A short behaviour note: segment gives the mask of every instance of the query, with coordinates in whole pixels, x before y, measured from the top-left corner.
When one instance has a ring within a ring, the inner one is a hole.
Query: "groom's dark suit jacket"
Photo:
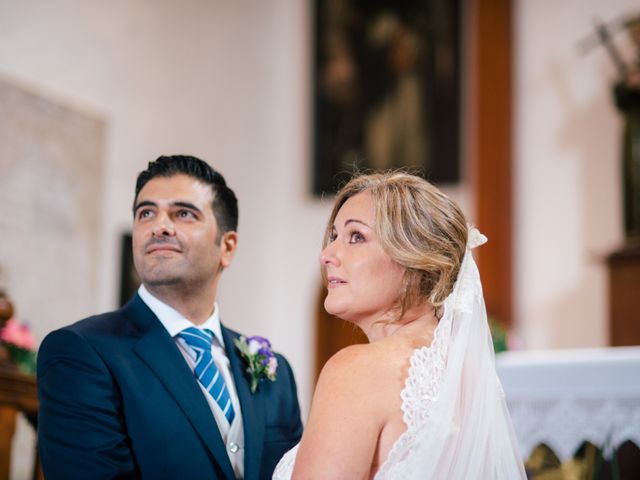
[[[38,435],[41,460],[46,480],[131,478],[184,480],[194,478],[211,480],[233,478],[233,471],[211,410],[193,374],[170,335],[145,303],[137,295],[120,310],[92,317],[49,334],[42,343],[38,358],[38,387],[40,403]],[[233,343],[238,334],[224,327],[222,331],[241,407],[244,426],[245,448],[244,478],[250,480],[269,478],[282,455],[299,441],[302,431],[295,381],[288,362],[278,354],[277,381],[262,380],[255,395],[251,393],[244,363]]]

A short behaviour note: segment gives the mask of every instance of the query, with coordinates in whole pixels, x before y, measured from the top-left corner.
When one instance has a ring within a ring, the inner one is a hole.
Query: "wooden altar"
[[[22,413],[31,424],[36,428],[38,405],[36,383],[35,377],[22,374],[13,366],[0,361],[0,480],[8,480],[11,469],[11,463],[12,443],[15,431],[17,414]],[[36,452],[35,456],[33,478],[35,480],[43,478]]]

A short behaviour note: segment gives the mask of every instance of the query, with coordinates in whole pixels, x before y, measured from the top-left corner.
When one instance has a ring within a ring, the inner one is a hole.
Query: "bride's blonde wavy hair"
[[[408,309],[428,301],[441,317],[443,303],[452,290],[466,249],[468,229],[465,217],[458,205],[434,186],[422,178],[404,172],[392,171],[391,172],[361,175],[353,178],[337,194],[334,206],[328,222],[322,248],[327,246],[335,219],[340,209],[348,199],[367,190],[373,198],[375,213],[375,232],[384,250],[396,263],[406,268],[396,308],[398,312],[395,320],[399,320]]]

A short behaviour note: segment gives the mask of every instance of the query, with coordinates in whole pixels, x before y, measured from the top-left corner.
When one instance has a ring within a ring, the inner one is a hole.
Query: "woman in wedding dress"
[[[347,347],[331,358],[324,367],[317,384],[307,425],[300,444],[283,457],[274,474],[274,479],[526,479],[499,381],[495,372],[493,352],[479,276],[470,249],[487,240],[477,230],[468,228],[460,207],[424,179],[401,172],[356,176],[338,194],[328,224],[321,261],[328,291],[324,306],[328,312],[353,323],[363,330],[371,343]]]

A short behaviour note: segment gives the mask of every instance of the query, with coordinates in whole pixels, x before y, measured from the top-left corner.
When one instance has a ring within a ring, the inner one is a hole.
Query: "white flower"
[[[257,340],[251,339],[248,344],[248,347],[250,354],[254,355],[255,354],[259,351],[262,345]]]
[[[275,379],[275,375],[278,364],[277,358],[275,356],[270,358],[269,359],[267,367],[267,375],[269,378],[274,377]]]

